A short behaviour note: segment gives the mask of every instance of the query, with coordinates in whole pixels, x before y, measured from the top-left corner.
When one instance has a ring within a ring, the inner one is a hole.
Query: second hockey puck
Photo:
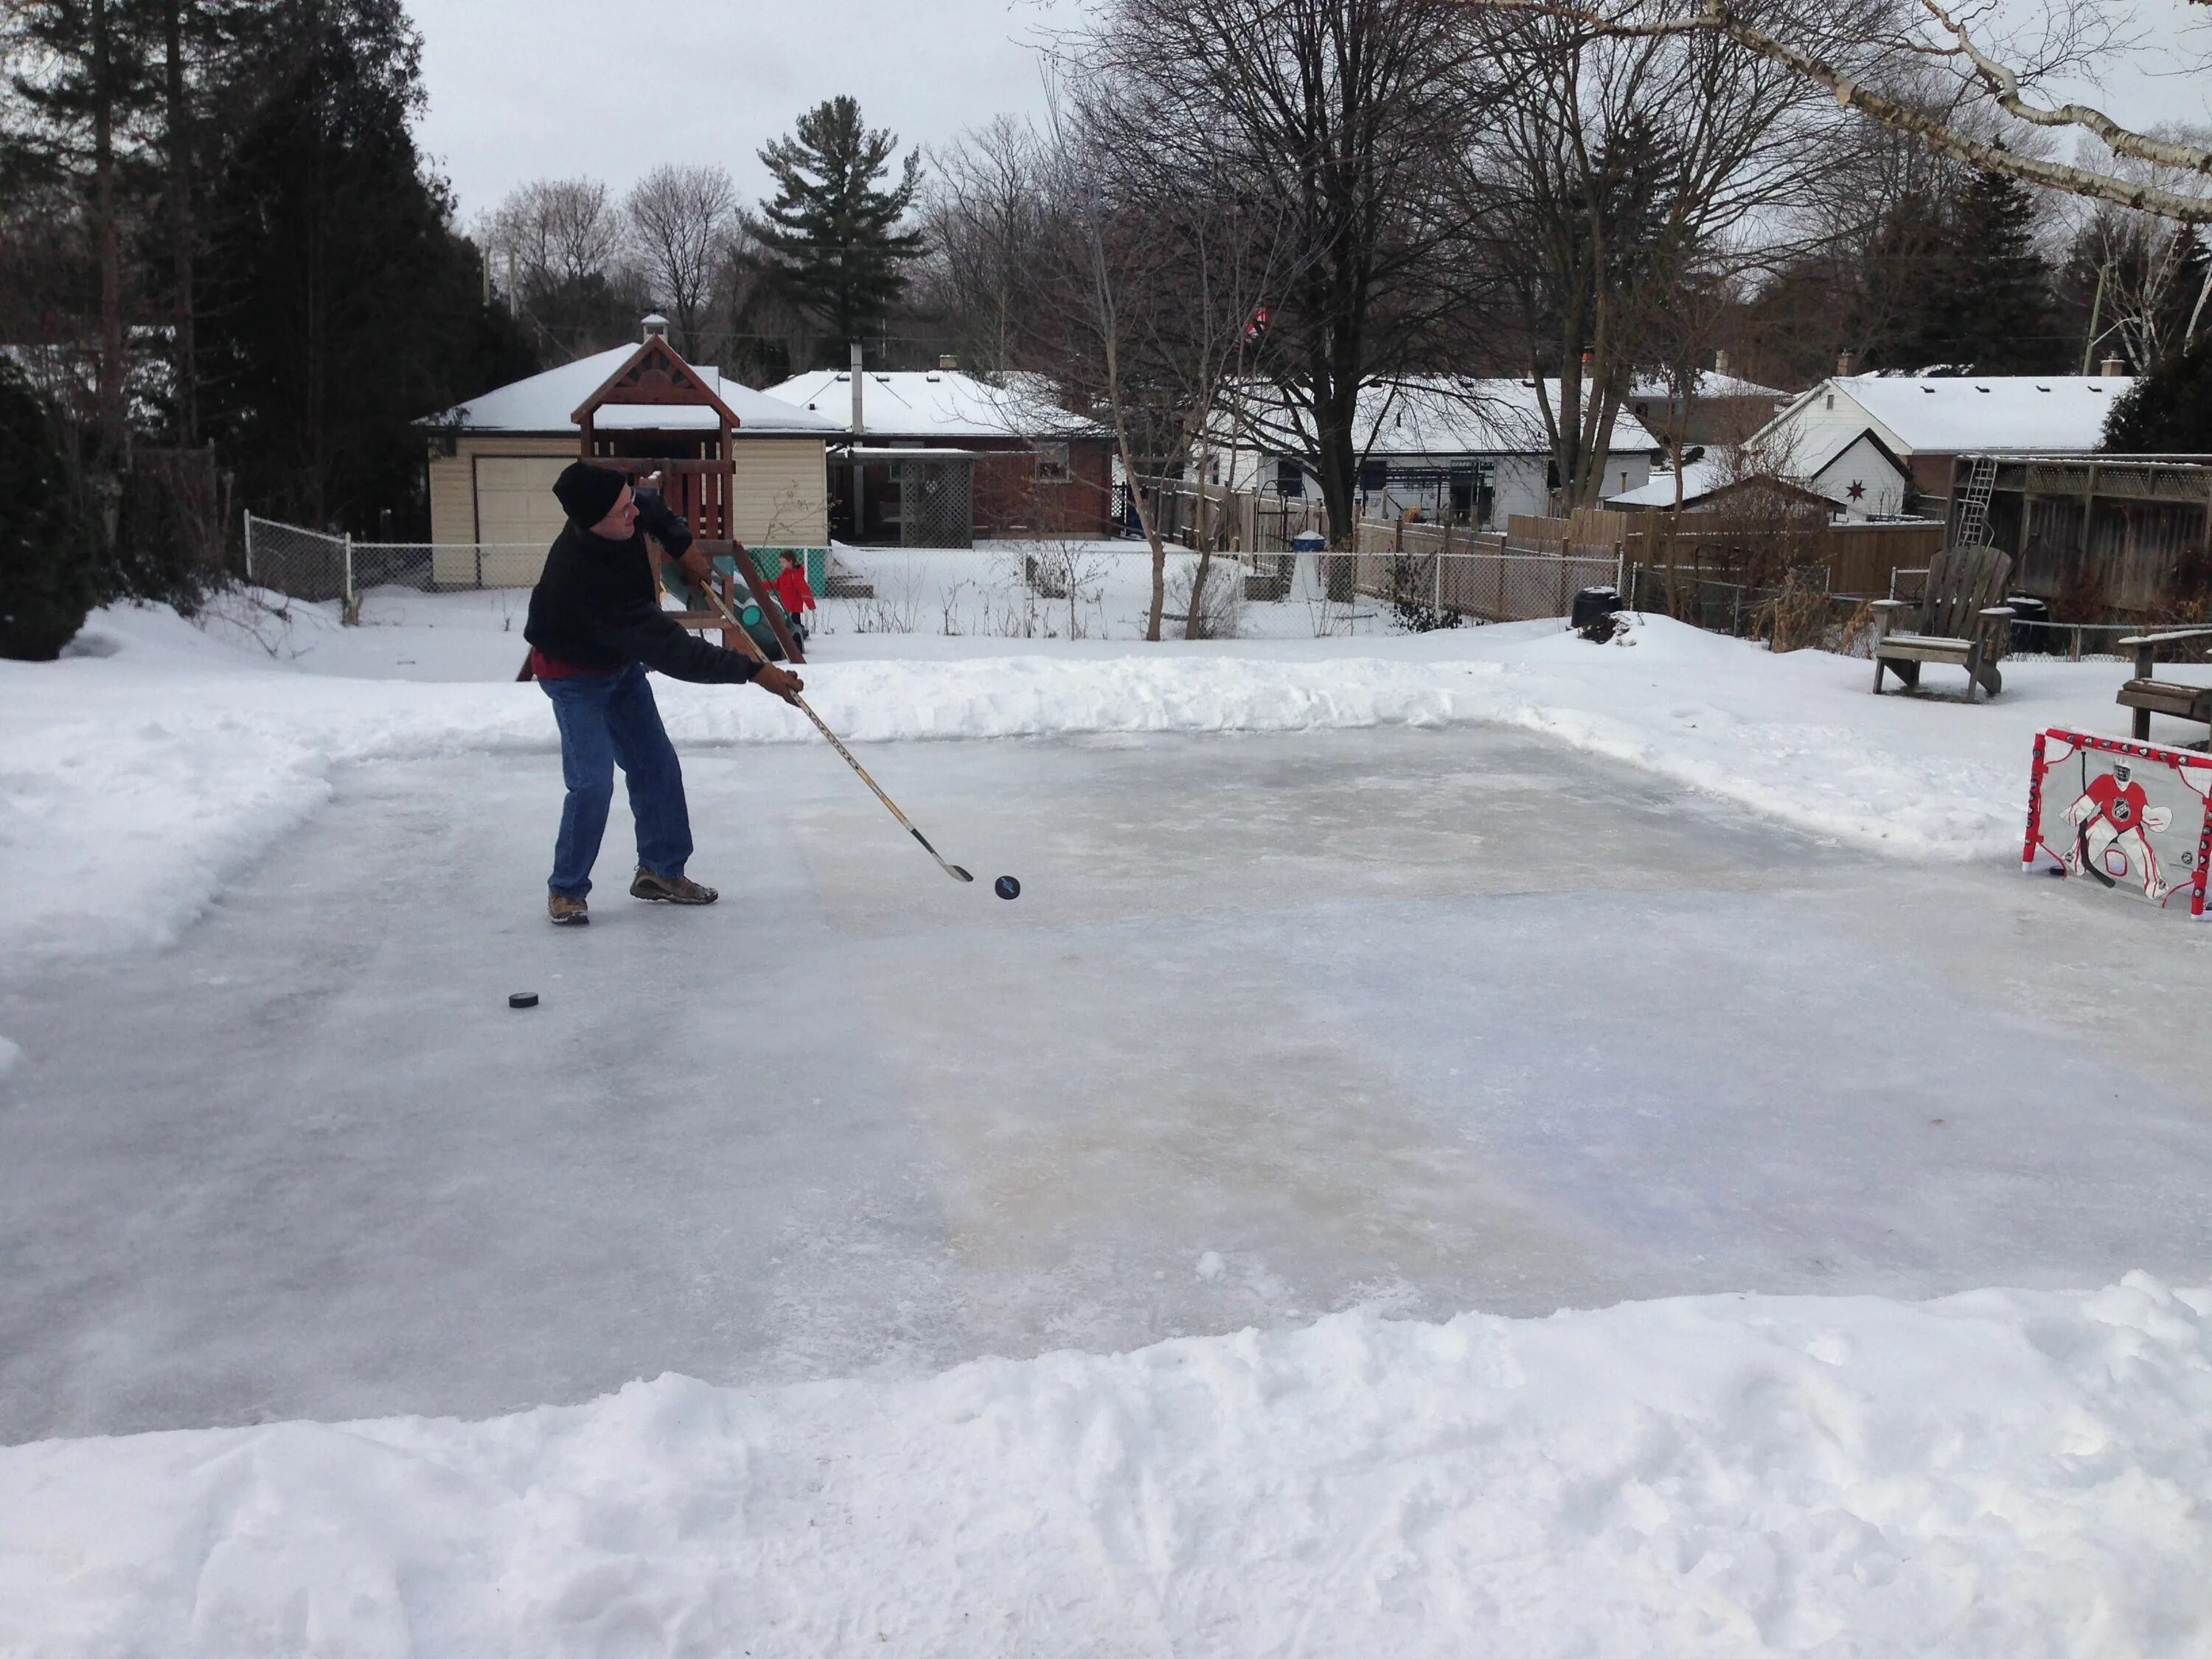
[[[539,1000],[538,994],[532,992],[519,992],[511,994],[508,999],[509,1007],[515,1009],[524,1009],[537,1006]]]
[[[997,878],[994,884],[994,892],[1003,900],[1013,900],[1019,896],[1021,890],[1020,882],[1010,874]]]

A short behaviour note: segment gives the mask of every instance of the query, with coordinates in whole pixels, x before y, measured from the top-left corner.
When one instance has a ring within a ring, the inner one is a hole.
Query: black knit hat
[[[566,466],[551,488],[570,520],[586,530],[604,520],[615,506],[629,479],[621,472],[578,461]]]

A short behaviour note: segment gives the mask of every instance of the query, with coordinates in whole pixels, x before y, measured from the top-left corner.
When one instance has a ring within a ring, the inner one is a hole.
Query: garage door
[[[528,585],[537,581],[545,550],[564,526],[565,518],[550,485],[572,457],[501,457],[478,456],[476,461],[477,536],[484,549],[487,585]]]

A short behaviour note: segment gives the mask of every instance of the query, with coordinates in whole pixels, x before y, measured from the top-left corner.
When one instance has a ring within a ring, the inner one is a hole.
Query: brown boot
[[[583,897],[549,892],[548,913],[550,921],[556,926],[587,926],[589,920],[586,902]]]
[[[631,896],[645,900],[686,905],[706,905],[714,903],[720,898],[717,890],[701,884],[685,877],[664,878],[654,874],[642,866],[638,866],[630,890]]]

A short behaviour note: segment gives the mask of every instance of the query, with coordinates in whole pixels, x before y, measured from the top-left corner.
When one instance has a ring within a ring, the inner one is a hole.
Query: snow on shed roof
[[[579,429],[570,416],[638,348],[631,342],[549,370],[488,392],[432,419],[431,424],[454,424],[464,431],[572,434]],[[714,366],[693,365],[702,378],[739,418],[741,434],[828,435],[838,428],[820,416],[721,376]],[[720,423],[715,410],[702,405],[673,406],[610,404],[595,412],[594,423],[600,430],[712,428]]]
[[[1355,441],[1361,453],[1376,456],[1548,455],[1550,448],[1534,381],[1502,378],[1427,376],[1373,380],[1361,390],[1355,418]],[[1285,408],[1279,389],[1263,386],[1247,390],[1247,414],[1266,443],[1269,428],[1287,422],[1303,433],[1309,424],[1304,410]],[[1658,447],[1656,439],[1625,410],[1616,418],[1608,453],[1643,453]],[[1559,382],[1547,379],[1545,387],[1556,409]]]
[[[1714,370],[1700,370],[1692,396],[1700,398],[1752,398],[1785,402],[1792,397],[1790,392]],[[1671,383],[1664,378],[1646,374],[1633,380],[1630,395],[1632,399],[1665,399],[1674,395]]]
[[[1606,497],[1608,507],[1671,507],[1674,503],[1675,474],[1668,471],[1654,473],[1644,486]],[[1707,459],[1685,464],[1681,471],[1682,500],[1686,506],[1705,498],[1729,481],[1718,460]]]
[[[956,370],[865,372],[862,417],[865,437],[936,438],[1063,438],[1103,436],[1105,428],[1088,418],[1060,407],[1053,401],[1049,383],[1036,375],[1010,375],[1003,386]],[[771,388],[768,394],[831,421],[839,430],[850,432],[852,388],[848,371],[824,369],[798,375]]]
[[[1942,454],[2002,452],[2089,453],[2100,447],[2106,416],[2118,397],[2133,384],[2130,376],[1893,376],[1870,374],[1832,379],[1816,386],[1777,419],[1779,422],[1815,410],[1825,411],[1825,397],[1830,390],[1857,404],[1883,441],[1903,456],[1919,452]],[[1811,471],[1826,463],[1807,454],[1799,462]]]

